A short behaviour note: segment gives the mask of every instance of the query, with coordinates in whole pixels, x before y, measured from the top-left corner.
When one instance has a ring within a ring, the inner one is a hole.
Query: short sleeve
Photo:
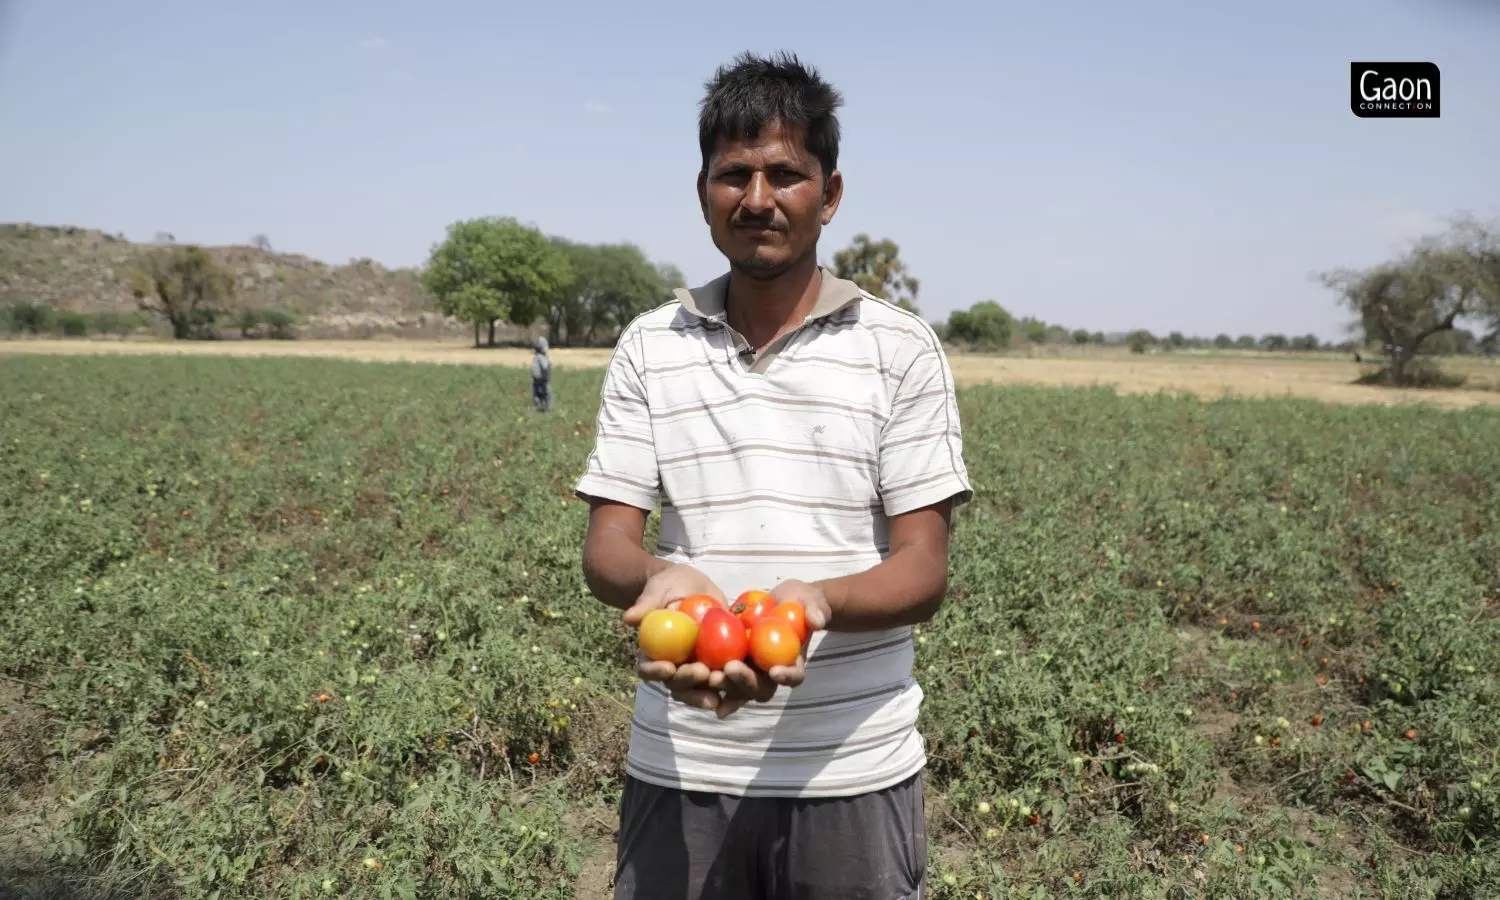
[[[660,479],[643,371],[640,334],[634,327],[627,327],[620,337],[606,371],[597,418],[595,444],[574,493],[582,499],[599,498],[625,503],[648,511],[654,508],[659,498]]]
[[[900,378],[881,437],[879,464],[880,491],[886,516],[894,516],[952,498],[955,506],[965,503],[973,496],[962,453],[962,434],[952,374],[940,344],[929,332]]]

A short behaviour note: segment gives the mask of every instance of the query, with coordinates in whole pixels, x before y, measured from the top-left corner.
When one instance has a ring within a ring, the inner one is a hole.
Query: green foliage
[[[525,370],[304,360],[26,357],[0,358],[0,652],[0,715],[35,727],[0,729],[0,827],[26,823],[42,871],[122,896],[571,898],[585,860],[613,860],[607,822],[620,788],[630,715],[632,643],[617,614],[588,597],[577,560],[587,510],[569,494],[591,445],[600,372],[557,370],[558,409],[545,429],[534,425]],[[1151,897],[1482,896],[1500,873],[1500,506],[1500,414],[1115,394],[1109,390],[973,387],[959,394],[975,500],[956,517],[949,601],[916,635],[916,675],[926,695],[920,726],[927,748],[933,897]]]
[[[1239,349],[1255,349],[1257,345],[1255,337],[1251,335],[1242,335],[1235,339],[1234,346]]]
[[[671,289],[682,284],[682,275],[673,265],[658,266],[651,263],[640,248],[632,243],[589,245],[555,237],[551,240],[568,262],[572,277],[550,304],[546,314],[549,330],[549,342],[556,346],[584,344],[593,345],[612,339],[637,315],[665,301]]]
[[[19,301],[11,304],[6,311],[5,320],[10,330],[16,333],[26,333],[37,335],[50,330],[55,312],[51,307],[41,304]]]
[[[1282,334],[1267,334],[1261,338],[1259,345],[1262,349],[1270,351],[1279,351],[1287,349],[1289,345],[1287,337]]]
[[[537,229],[520,223],[512,217],[491,217],[456,222],[449,226],[445,240],[434,247],[421,277],[425,286],[437,299],[441,312],[474,324],[477,344],[481,324],[489,328],[489,344],[494,345],[494,325],[501,320],[524,327],[533,323],[556,301],[574,276],[567,258]]]
[[[81,337],[86,335],[88,331],[89,320],[87,316],[75,310],[64,309],[55,311],[53,318],[53,328],[60,335],[66,337]]]
[[[1340,302],[1353,312],[1367,342],[1380,345],[1388,358],[1383,373],[1385,383],[1400,386],[1409,385],[1421,373],[1407,370],[1419,355],[1431,352],[1428,342],[1434,336],[1457,328],[1461,320],[1470,319],[1484,324],[1489,335],[1500,336],[1500,230],[1469,217],[1459,217],[1442,235],[1429,235],[1415,242],[1403,257],[1363,270],[1342,269],[1320,274],[1321,283],[1338,293]]]
[[[225,303],[234,295],[234,276],[201,247],[170,245],[143,253],[139,266],[131,274],[131,290],[141,310],[155,313],[170,323],[175,339],[212,336],[211,326]]]
[[[1233,346],[1234,341],[1228,334],[1220,333],[1214,339],[1213,343],[1216,348],[1221,349],[1227,349]]]
[[[899,246],[889,238],[874,242],[867,233],[856,234],[849,246],[836,252],[832,269],[838,277],[854,281],[860,288],[873,295],[890,301],[907,311],[918,312],[916,301],[920,285],[919,280],[910,274],[904,261],[899,258]]]
[[[1140,329],[1130,332],[1126,337],[1125,342],[1132,353],[1143,354],[1157,343],[1156,339],[1149,330]]]
[[[1009,346],[1015,329],[1015,322],[1010,313],[994,301],[983,301],[973,305],[967,310],[956,310],[950,314],[945,330],[947,339],[976,350],[999,351]]]
[[[1077,329],[1072,332],[1071,336],[1073,343],[1080,345],[1085,345],[1092,342],[1092,334],[1085,329]]]

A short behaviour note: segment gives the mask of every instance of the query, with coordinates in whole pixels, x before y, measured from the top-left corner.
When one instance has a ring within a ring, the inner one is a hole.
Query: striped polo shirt
[[[698,567],[730,598],[792,578],[810,582],[859,572],[879,564],[889,553],[889,518],[951,497],[959,504],[971,498],[951,371],[939,341],[928,323],[824,269],[816,306],[803,323],[757,356],[724,316],[727,274],[632,320],[617,341],[602,387],[595,444],[577,487],[578,496],[609,499],[662,513],[657,557]],[[893,785],[921,770],[927,759],[916,725],[923,694],[914,677],[910,627],[870,632],[817,632],[809,642],[805,682],[794,689],[782,687],[768,703],[751,702],[726,719],[674,701],[660,683],[643,682],[637,687],[626,771],[640,780],[668,787],[749,796],[829,797],[859,794]]]

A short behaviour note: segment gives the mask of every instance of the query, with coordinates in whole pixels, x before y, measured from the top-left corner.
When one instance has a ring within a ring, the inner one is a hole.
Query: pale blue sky
[[[265,232],[277,249],[339,262],[366,255],[392,266],[419,264],[453,219],[506,214],[581,241],[633,240],[698,283],[723,271],[696,206],[696,116],[703,80],[738,51],[795,50],[843,91],[845,204],[822,242],[825,259],[860,231],[896,240],[922,286],[919,304],[931,320],[984,298],[1073,328],[1341,334],[1346,315],[1309,275],[1320,268],[1375,263],[1460,210],[1500,216],[1500,6],[1479,0],[1364,0],[1027,4],[855,3],[760,4],[551,2],[205,2],[201,0],[0,0],[0,220],[91,226],[143,240],[167,230],[183,242],[238,243]],[[1348,64],[1354,60],[1434,60],[1442,69],[1442,119],[1359,120],[1348,109]]]

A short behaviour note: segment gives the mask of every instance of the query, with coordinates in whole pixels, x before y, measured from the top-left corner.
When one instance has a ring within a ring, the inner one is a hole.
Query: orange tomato
[[[783,619],[769,616],[760,620],[749,631],[750,656],[757,667],[766,672],[776,666],[789,666],[795,664],[801,649],[801,644],[791,624]]]
[[[768,592],[757,590],[742,592],[731,609],[739,617],[745,628],[750,629],[761,619],[770,614],[777,604]]]
[[[800,643],[806,643],[808,636],[808,627],[806,622],[805,609],[801,604],[795,601],[785,601],[778,604],[769,614],[773,617],[785,620],[791,625]]]
[[[703,620],[706,613],[713,609],[724,609],[723,605],[715,597],[705,594],[696,594],[683,599],[678,606],[678,610],[688,615],[701,626]]]
[[[748,649],[748,639],[746,631],[738,619],[721,605],[706,611],[701,623],[695,647],[695,658],[713,671],[721,671],[730,660],[744,660]]]
[[[667,661],[677,664],[684,663],[691,658],[698,633],[698,624],[687,614],[677,610],[657,609],[647,614],[641,622],[638,639],[640,648],[650,660]]]

